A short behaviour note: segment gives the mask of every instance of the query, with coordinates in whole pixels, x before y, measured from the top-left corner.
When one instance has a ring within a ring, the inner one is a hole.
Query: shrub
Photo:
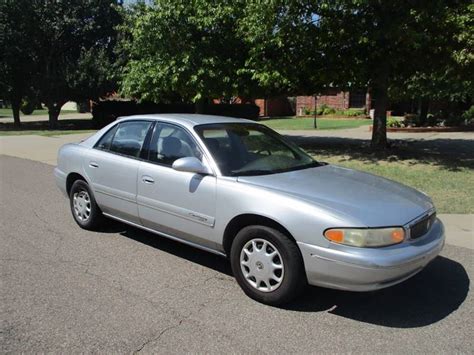
[[[158,104],[147,102],[138,103],[135,101],[104,100],[106,101],[100,101],[92,104],[92,113],[94,124],[97,128],[103,127],[120,117],[138,114],[167,113],[190,113],[194,112],[194,104],[177,104],[173,105],[169,104]]]
[[[326,109],[329,107],[325,104],[321,104],[323,105],[317,106],[317,108],[310,114],[315,115],[315,114],[318,115],[322,115],[325,109]]]
[[[29,98],[24,98],[22,101],[20,108],[21,112],[25,115],[30,115],[34,112],[36,105],[36,101]]]
[[[433,114],[429,113],[431,114],[427,114],[427,125],[430,126],[436,126],[438,122],[437,117]]]
[[[337,113],[336,112],[336,110],[334,108],[330,107],[325,107],[324,109],[323,107],[322,114],[324,115],[328,115]]]
[[[466,124],[469,124],[474,123],[474,105],[471,106],[471,107],[462,114],[462,119],[466,121]]]
[[[387,119],[387,127],[393,127],[391,128],[398,127],[402,127],[402,125],[400,121],[394,118],[391,118],[391,117]]]
[[[417,114],[413,114],[409,113],[411,114],[405,114],[404,117],[404,124],[407,126],[419,126],[420,122],[419,117]]]
[[[218,115],[249,119],[253,120],[257,120],[259,116],[259,106],[252,104],[209,104],[204,106],[204,113],[211,115]]]
[[[311,115],[312,113],[310,108],[304,107],[303,110],[305,115]]]
[[[464,114],[462,115],[454,113],[450,113],[452,114],[447,114],[445,115],[444,124],[446,126],[458,126],[462,125],[465,121]]]
[[[350,108],[348,110],[344,110],[343,113],[344,116],[355,117],[361,116],[365,116],[365,111],[364,109]]]
[[[136,101],[126,101],[107,100],[92,104],[92,114],[94,123],[97,128],[103,127],[117,119],[119,117],[140,114],[167,113],[196,113],[195,105],[186,103],[166,104],[160,104],[148,102],[137,103]],[[257,120],[259,115],[259,107],[252,104],[208,104],[204,106],[204,113],[211,115],[219,115],[243,118]]]

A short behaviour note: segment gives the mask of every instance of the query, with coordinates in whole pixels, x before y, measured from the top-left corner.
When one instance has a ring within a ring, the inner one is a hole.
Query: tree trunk
[[[48,109],[49,123],[49,128],[52,129],[57,129],[58,127],[58,118],[60,113],[61,107],[64,105],[60,103],[48,103],[47,105]]]
[[[317,95],[314,95],[314,113],[313,126],[316,130],[317,128]]]
[[[388,144],[387,139],[387,129],[386,131],[387,118],[386,114],[388,106],[388,84],[382,84],[374,88],[373,92],[375,101],[374,106],[374,117],[372,134],[371,147],[374,149],[379,149],[383,150],[387,148]]]
[[[429,106],[429,99],[425,98],[421,98],[419,104],[419,115],[420,125],[422,126],[426,125]]]
[[[21,127],[20,116],[20,102],[21,101],[16,100],[12,101],[12,107],[14,122],[14,127],[19,128]]]

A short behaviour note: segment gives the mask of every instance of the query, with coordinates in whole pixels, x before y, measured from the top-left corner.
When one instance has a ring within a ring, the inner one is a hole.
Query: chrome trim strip
[[[411,241],[411,227],[427,217],[431,217],[435,212],[436,214],[436,208],[434,207],[427,211],[412,220],[403,226],[403,227],[405,231],[405,241]]]
[[[436,212],[436,208],[434,207],[420,215],[407,223],[402,227],[409,228],[420,221],[421,220],[428,216],[430,216]]]
[[[214,227],[214,222],[215,222],[214,218],[206,216],[190,210],[184,209],[180,209],[183,210],[179,212],[177,211],[172,211],[168,208],[155,206],[145,203],[141,201],[137,201],[137,205],[139,206],[148,208],[165,213],[194,222],[210,227]],[[172,205],[166,204],[168,206],[177,207]],[[160,202],[160,205],[165,205],[164,203]]]
[[[151,233],[156,234],[175,241],[180,242],[199,249],[221,256],[226,257],[227,255],[221,251],[217,250],[188,241],[181,238],[177,237],[161,232],[159,232],[150,228],[140,225],[112,215],[107,213],[103,213],[103,215],[140,229],[147,231]]]
[[[136,201],[135,200],[129,199],[125,197],[120,196],[110,193],[104,191],[96,188],[94,189],[94,193],[99,193],[112,197],[123,200],[127,202],[136,203]]]

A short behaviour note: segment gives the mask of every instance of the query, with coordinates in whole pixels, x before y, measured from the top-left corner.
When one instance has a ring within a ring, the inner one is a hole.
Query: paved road
[[[234,281],[228,264],[225,259],[113,222],[101,233],[86,232],[78,228],[69,213],[67,200],[59,193],[52,179],[52,165],[0,155],[0,244],[0,352],[133,352],[137,351],[166,353],[187,352],[301,352],[398,352],[452,352],[473,353],[474,306],[473,294],[470,290],[470,280],[474,275],[474,250],[447,245],[442,254],[426,270],[403,284],[378,292],[361,294],[328,290],[312,287],[307,289],[303,297],[285,309],[274,308],[256,303],[245,296]]]

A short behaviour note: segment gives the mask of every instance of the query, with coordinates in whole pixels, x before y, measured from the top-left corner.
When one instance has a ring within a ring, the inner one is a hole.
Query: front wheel
[[[87,183],[82,180],[76,180],[73,184],[70,191],[70,203],[71,211],[76,222],[81,228],[88,230],[97,230],[103,222],[104,218]]]
[[[305,285],[305,277],[303,264],[299,249],[293,240],[279,231],[265,226],[249,226],[244,228],[238,233],[233,242],[230,255],[232,269],[235,277],[240,286],[248,296],[262,303],[273,305],[279,305],[289,302],[299,294]]]

